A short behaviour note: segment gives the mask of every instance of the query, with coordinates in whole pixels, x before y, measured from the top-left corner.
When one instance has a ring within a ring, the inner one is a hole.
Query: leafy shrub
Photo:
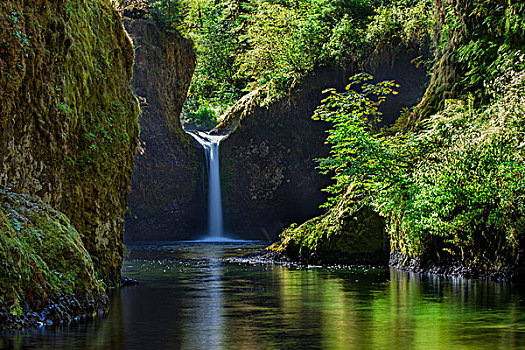
[[[324,174],[334,172],[335,183],[325,190],[333,195],[325,206],[329,207],[339,202],[349,186],[354,191],[360,191],[369,194],[379,177],[383,178],[391,172],[383,174],[383,170],[394,161],[390,156],[382,137],[376,131],[375,125],[380,121],[381,114],[380,109],[381,105],[389,94],[397,94],[393,89],[397,86],[391,81],[384,81],[377,84],[368,83],[373,78],[368,74],[357,74],[351,78],[345,92],[339,93],[332,89],[326,90],[329,94],[327,98],[322,101],[322,105],[317,108],[313,117],[314,120],[323,120],[333,124],[333,128],[329,130],[329,135],[326,142],[332,145],[329,157],[318,159],[320,171]]]
[[[445,110],[427,120],[421,131],[393,134],[376,131],[373,124],[384,96],[391,92],[392,83],[367,84],[369,77],[352,80],[349,88],[355,88],[356,82],[363,83],[360,91],[332,92],[313,117],[333,122],[333,127],[327,140],[333,145],[330,157],[319,160],[322,171],[335,171],[337,184],[327,189],[334,195],[329,206],[335,204],[344,193],[353,195],[385,217],[393,248],[411,256],[435,261],[454,260],[494,269],[513,266],[519,268],[523,260],[525,196],[525,144],[523,137],[525,130],[525,75],[523,54],[508,60],[491,92],[492,101],[483,108],[475,108],[472,99],[448,101]]]
[[[366,40],[372,47],[388,45],[395,46],[401,43],[407,46],[418,44],[422,46],[429,46],[432,34],[434,23],[433,16],[431,8],[433,4],[428,0],[423,0],[410,3],[400,2],[386,6],[382,6],[377,9],[377,13],[368,27],[366,33]]]
[[[209,130],[215,127],[218,123],[215,111],[211,109],[209,105],[203,104],[198,107],[195,112],[188,111],[182,114],[182,119],[183,124],[189,124],[190,129],[192,127],[201,130]]]

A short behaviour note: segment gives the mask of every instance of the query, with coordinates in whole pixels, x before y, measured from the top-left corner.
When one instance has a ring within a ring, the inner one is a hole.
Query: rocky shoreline
[[[46,307],[39,311],[32,310],[28,302],[16,312],[5,304],[0,307],[0,323],[2,326],[1,330],[16,330],[33,327],[40,328],[44,327],[49,328],[56,327],[60,325],[69,325],[85,321],[106,313],[108,309],[108,297],[106,293],[101,293],[95,297],[90,296],[78,297],[69,295],[67,296],[57,296],[50,301]]]
[[[314,259],[306,261],[292,258],[281,252],[267,249],[233,258],[226,259],[222,260],[227,263],[255,265],[262,264],[274,264],[289,267],[318,267],[341,268],[386,268],[389,266],[380,264],[374,265],[360,263],[360,259],[350,261],[338,260],[333,260],[329,262],[323,261],[318,259]]]
[[[518,282],[524,278],[523,273],[519,271],[519,267],[509,268],[497,268],[478,265],[479,264],[471,264],[455,262],[447,262],[440,264],[429,261],[425,262],[420,259],[410,257],[397,251],[390,253],[390,261],[389,266],[400,270],[423,274],[429,274],[450,277],[459,277],[467,279],[482,279],[498,281],[514,282]]]
[[[28,328],[53,328],[64,325],[74,325],[88,321],[106,314],[109,310],[109,296],[104,291],[95,296],[76,296],[72,295],[52,297],[47,306],[40,311],[36,311],[31,308],[28,302],[21,308],[22,312],[18,314],[13,312],[6,304],[0,306],[0,330],[7,331],[13,331]],[[136,280],[122,275],[121,280],[120,288],[137,285],[141,283]]]
[[[359,260],[352,260],[340,261],[337,263],[330,261],[315,260],[307,261],[292,258],[282,252],[265,249],[257,252],[233,258],[223,260],[228,263],[247,264],[276,264],[288,267],[315,266],[319,266],[333,268],[385,268],[389,267],[404,271],[425,275],[433,275],[447,278],[452,277],[458,277],[468,279],[481,279],[506,282],[521,282],[525,276],[517,270],[505,269],[490,269],[474,264],[469,265],[465,264],[452,263],[444,265],[440,265],[429,262],[425,263],[419,259],[409,257],[399,252],[391,252],[390,257],[389,265],[364,265],[359,263]]]

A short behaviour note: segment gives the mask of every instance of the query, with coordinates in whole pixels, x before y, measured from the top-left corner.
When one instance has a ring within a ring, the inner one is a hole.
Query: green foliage
[[[196,114],[201,105],[207,105],[219,115],[236,102],[246,93],[260,87],[265,94],[261,104],[267,104],[284,95],[306,74],[317,66],[332,63],[347,65],[358,62],[381,44],[429,44],[432,21],[430,0],[393,1],[381,0],[230,0],[214,1],[210,0],[114,0],[116,7],[125,13],[134,10],[139,11],[140,16],[152,18],[191,37],[197,47],[197,66],[190,88],[186,110],[190,114]]]
[[[190,89],[189,108],[205,103],[211,105],[214,110],[223,111],[247,92],[259,87],[265,95],[261,104],[267,104],[287,93],[294,84],[317,66],[332,63],[347,65],[358,62],[371,53],[380,42],[385,43],[395,37],[401,38],[400,44],[420,43],[426,45],[430,42],[430,31],[433,21],[429,0],[411,1],[408,5],[403,1],[395,2],[375,0],[300,0],[296,1],[228,0],[217,2],[206,0],[186,0],[187,12],[185,23],[188,33],[196,43],[198,60],[195,76]]]
[[[315,65],[320,63],[319,59],[322,52],[323,43],[327,41],[330,31],[329,27],[321,21],[317,20],[311,7],[304,8],[300,6],[294,7],[266,2],[258,2],[256,9],[250,20],[246,35],[250,49],[242,53],[237,59],[240,63],[240,69],[239,73],[253,83],[253,87],[267,85],[268,93],[271,100],[272,95],[278,96],[280,92],[287,91],[287,86],[293,83],[305,73],[311,71]]]
[[[110,0],[112,5],[116,10],[121,12],[135,8],[140,9],[144,9],[148,6],[149,0]]]
[[[183,118],[201,113],[203,106],[208,106],[207,108],[215,113],[214,120],[242,96],[245,83],[236,74],[239,68],[235,58],[243,46],[238,28],[242,22],[242,9],[233,3],[226,1],[216,2],[208,0],[184,0],[186,15],[183,30],[195,43],[197,54],[197,65],[189,91]]]
[[[362,39],[366,38],[366,29],[355,24],[354,19],[347,14],[345,14],[340,21],[336,24],[332,30],[332,34],[329,39],[324,45],[323,49],[332,60],[343,66],[357,60],[358,57],[362,57],[365,53],[367,47],[366,42]]]
[[[164,25],[168,30],[181,29],[185,14],[183,3],[177,0],[111,0],[113,7],[120,13],[131,17],[150,18]]]
[[[332,28],[344,17],[350,18],[357,22],[364,24],[368,22],[370,17],[374,15],[375,11],[374,9],[378,7],[383,3],[388,3],[388,1],[374,0],[365,1],[361,0],[329,0],[325,1],[318,1],[315,11],[321,21],[328,23]]]
[[[357,74],[351,78],[345,92],[339,93],[332,89],[326,91],[329,95],[316,110],[313,119],[326,121],[333,124],[333,128],[329,130],[328,143],[332,145],[329,157],[318,159],[320,169],[324,175],[334,171],[336,183],[325,190],[333,195],[325,206],[331,206],[339,201],[349,186],[355,191],[359,190],[369,194],[374,186],[377,179],[382,179],[386,176],[396,177],[397,175],[390,172],[390,165],[395,161],[382,139],[376,132],[376,125],[380,120],[381,113],[380,108],[387,95],[398,93],[392,89],[398,86],[393,81],[384,81],[377,84],[370,84],[371,76],[367,74]],[[385,168],[388,172],[384,173]]]
[[[441,52],[445,51],[446,46],[455,48],[452,54],[453,60],[459,64],[461,80],[460,81],[462,93],[470,92],[475,98],[478,105],[486,103],[489,97],[485,90],[485,85],[498,77],[499,72],[498,67],[506,61],[508,56],[514,55],[517,51],[525,49],[525,4],[521,1],[499,1],[478,0],[468,2],[463,9],[449,2],[445,4],[445,20],[443,21],[440,40]]]
[[[432,32],[434,24],[432,9],[432,2],[429,0],[424,1],[397,1],[396,3],[382,6],[377,9],[377,13],[368,27],[366,33],[366,42],[373,47],[382,46],[395,46],[401,43],[408,47],[417,44],[424,46],[429,46],[432,38]]]
[[[356,81],[363,81],[360,91],[332,92],[313,117],[334,123],[327,140],[332,146],[331,157],[319,160],[322,172],[335,171],[337,184],[327,189],[334,195],[330,206],[338,202],[343,194],[360,199],[362,203],[369,205],[386,218],[393,248],[414,257],[441,261],[452,260],[477,264],[482,267],[496,269],[514,267],[519,269],[523,258],[525,195],[525,145],[523,138],[525,131],[525,60],[523,55],[518,55],[500,67],[500,77],[491,90],[492,101],[483,108],[476,108],[472,98],[462,101],[449,101],[445,110],[427,120],[421,131],[392,134],[376,131],[374,125],[381,101],[391,91],[391,84],[366,84],[368,78],[353,79],[349,87],[353,89]]]
[[[183,10],[183,6],[181,2],[177,0],[159,0],[155,1],[151,1],[149,5],[150,9],[149,11],[154,19],[158,22],[162,23],[167,27],[172,29],[176,29],[180,27],[183,21],[184,17]]]
[[[228,105],[233,104],[242,94],[243,84],[236,75],[238,68],[235,58],[240,49],[239,36],[235,28],[240,20],[238,15],[225,3],[217,5],[209,1],[188,1],[189,9],[186,22],[190,29],[190,35],[196,45],[197,55],[197,67],[190,87],[188,107],[199,108],[201,104],[208,104],[220,112],[224,111]],[[193,108],[192,112],[197,112]]]
[[[211,109],[209,105],[204,104],[199,106],[195,112],[190,111],[182,114],[181,120],[183,123],[183,125],[186,124],[185,128],[189,128],[191,129],[195,128],[199,130],[209,130],[213,128],[217,125],[216,113]]]

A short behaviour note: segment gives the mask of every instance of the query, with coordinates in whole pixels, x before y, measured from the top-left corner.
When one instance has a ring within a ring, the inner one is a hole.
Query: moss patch
[[[50,207],[38,198],[8,192],[0,189],[0,306],[0,324],[18,322],[22,324],[30,321],[24,316],[31,312],[41,313],[50,306],[65,298],[73,298],[84,305],[77,305],[78,309],[53,314],[51,321],[59,321],[64,317],[76,315],[79,311],[91,314],[105,303],[104,283],[96,278],[92,259],[84,247],[81,237],[66,215]],[[38,320],[45,318],[39,315]]]
[[[290,259],[310,263],[346,264],[387,265],[389,257],[389,242],[384,220],[369,207],[358,207],[358,202],[347,198],[323,215],[310,220],[300,226],[292,225],[280,234],[281,241],[271,245],[268,249],[286,254]]]

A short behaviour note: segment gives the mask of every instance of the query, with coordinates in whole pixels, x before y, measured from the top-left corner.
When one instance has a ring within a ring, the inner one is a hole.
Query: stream
[[[71,349],[370,349],[525,349],[525,292],[522,287],[507,283],[416,275],[392,269],[297,267],[233,263],[222,260],[255,251],[265,246],[266,242],[210,243],[181,242],[171,244],[130,246],[123,267],[124,275],[137,279],[142,284],[122,288],[113,293],[109,314],[78,325],[53,329],[29,329],[14,335],[0,336],[0,348]]]

